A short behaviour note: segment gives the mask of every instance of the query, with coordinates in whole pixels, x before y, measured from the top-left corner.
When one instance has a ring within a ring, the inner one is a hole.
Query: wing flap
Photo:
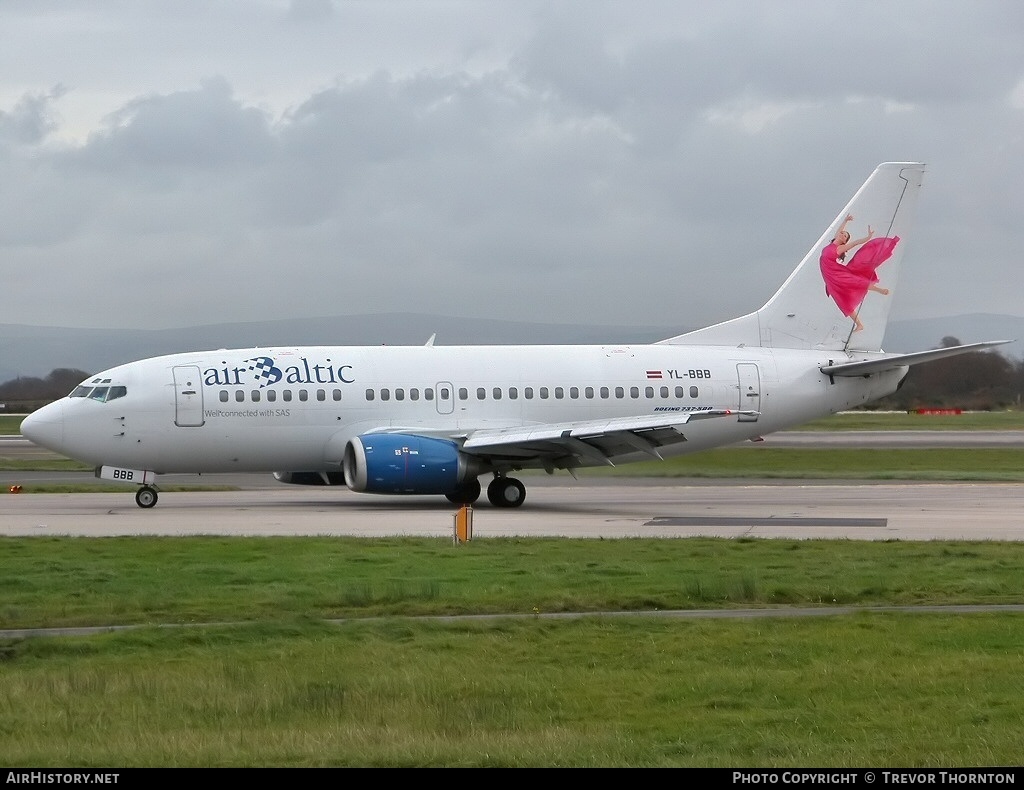
[[[645,415],[613,419],[524,426],[499,429],[481,429],[468,433],[461,449],[468,454],[512,461],[524,461],[532,459],[558,466],[571,466],[594,462],[612,465],[615,457],[640,451],[661,459],[657,448],[686,441],[682,427],[691,421],[755,413],[720,409],[695,412]]]

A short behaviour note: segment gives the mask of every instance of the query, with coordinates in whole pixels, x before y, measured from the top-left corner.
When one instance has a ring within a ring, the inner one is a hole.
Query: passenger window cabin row
[[[650,386],[642,388],[636,386],[628,387],[561,387],[511,387],[475,388],[475,400],[527,399],[581,399],[621,399],[658,398],[667,399],[671,397],[684,398],[688,392],[689,397],[695,399],[700,394],[697,386],[684,387],[680,385],[673,387],[663,385],[658,387]],[[365,395],[367,401],[378,399],[385,401],[392,399],[392,392],[388,387],[379,390],[367,389]],[[470,400],[470,389],[461,386],[457,391],[460,402]],[[396,388],[393,393],[394,400],[404,400],[406,396],[405,388]],[[439,389],[439,399],[446,400],[451,399],[451,393],[445,386]],[[419,400],[419,389],[409,389],[409,400]],[[425,388],[424,399],[432,401],[434,394],[432,388]]]
[[[642,387],[604,386],[596,388],[591,386],[549,387],[543,386],[476,388],[473,394],[475,400],[560,399],[598,399],[602,400],[691,398],[696,399],[699,395],[699,388],[693,385],[686,387],[679,385],[672,387],[663,385]],[[342,401],[341,389],[292,390],[256,389],[249,391],[239,389],[234,391],[221,390],[218,398],[222,402],[268,402]],[[435,389],[431,387],[415,388],[367,388],[364,395],[366,401],[417,401],[421,400],[430,401],[435,400]],[[442,386],[437,391],[437,398],[444,401],[452,400],[452,390]],[[471,400],[469,388],[461,387],[456,391],[459,402]]]
[[[342,401],[342,390],[334,389],[329,393],[324,389],[318,389],[312,392],[305,389],[300,389],[294,392],[289,389],[278,390],[272,389],[256,389],[249,391],[247,400],[247,391],[240,389],[234,391],[234,401],[239,403],[250,402],[254,403],[263,401],[270,402],[307,402],[313,400],[324,402],[328,400]],[[219,400],[226,403],[231,400],[231,392],[227,390],[220,390],[219,395]]]

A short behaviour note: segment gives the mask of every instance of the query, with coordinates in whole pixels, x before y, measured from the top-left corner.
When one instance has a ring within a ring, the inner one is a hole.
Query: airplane
[[[327,346],[224,349],[166,355],[120,365],[91,376],[66,396],[26,416],[20,430],[33,443],[94,466],[97,477],[137,485],[136,505],[149,509],[158,502],[157,476],[178,473],[268,472],[284,484],[346,486],[356,492],[390,495],[439,495],[460,506],[476,503],[487,475],[487,500],[496,507],[522,507],[527,489],[512,473],[522,470],[566,471],[670,457],[742,442],[865,404],[897,391],[912,365],[1012,342],[990,341],[905,354],[885,353],[881,346],[926,165],[914,162],[886,162],[876,168],[775,293],[760,309],[727,321],[646,344],[439,346],[432,337],[423,346]],[[872,229],[843,262],[836,246],[855,229]]]

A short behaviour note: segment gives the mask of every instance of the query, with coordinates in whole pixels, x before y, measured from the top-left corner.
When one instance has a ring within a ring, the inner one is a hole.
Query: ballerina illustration
[[[847,215],[832,240],[822,251],[820,258],[820,266],[825,285],[826,294],[832,298],[845,316],[852,318],[855,323],[855,332],[864,328],[858,316],[860,305],[870,290],[885,296],[890,293],[888,289],[877,285],[879,281],[876,269],[890,257],[899,240],[899,236],[874,238],[872,228],[868,226],[867,236],[853,241],[846,225],[854,219],[853,215]],[[858,247],[849,263],[844,263],[847,252]]]

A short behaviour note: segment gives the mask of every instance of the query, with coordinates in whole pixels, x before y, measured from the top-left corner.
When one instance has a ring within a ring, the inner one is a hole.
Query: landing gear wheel
[[[462,505],[465,504],[473,504],[479,498],[481,491],[481,485],[477,477],[465,482],[457,489],[453,492],[446,494],[446,498],[454,504]]]
[[[151,508],[155,506],[158,499],[157,490],[149,486],[142,486],[137,492],[135,496],[136,504],[141,508]]]
[[[525,500],[526,494],[525,486],[517,479],[509,477],[496,477],[488,486],[487,493],[488,499],[494,507],[513,508],[521,506]]]

